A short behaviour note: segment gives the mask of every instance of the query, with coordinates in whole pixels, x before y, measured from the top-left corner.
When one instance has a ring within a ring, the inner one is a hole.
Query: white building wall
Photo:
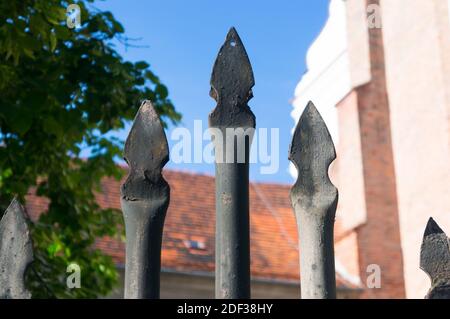
[[[327,125],[335,145],[338,143],[338,124],[336,107],[337,103],[349,93],[351,89],[351,81],[350,77],[347,44],[346,19],[346,9],[344,0],[330,0],[329,17],[322,31],[308,51],[306,61],[308,71],[303,76],[296,88],[293,103],[293,110],[291,114],[295,122],[293,128],[293,132],[304,109],[309,101],[313,102],[321,114],[324,120]],[[289,171],[294,178],[298,175],[295,168],[292,164]]]

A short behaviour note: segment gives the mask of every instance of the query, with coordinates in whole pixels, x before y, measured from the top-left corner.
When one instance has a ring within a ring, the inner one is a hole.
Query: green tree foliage
[[[94,196],[101,188],[100,180],[106,176],[120,178],[123,172],[115,165],[114,158],[121,155],[123,141],[108,137],[108,132],[122,128],[132,120],[143,98],[152,100],[163,121],[179,122],[180,117],[168,97],[168,91],[145,62],[132,63],[123,60],[114,47],[113,40],[123,39],[124,28],[110,13],[96,10],[89,1],[35,0],[0,0],[0,208],[2,212],[15,195],[24,203],[26,194],[32,189],[39,195],[48,199],[48,210],[31,226],[35,250],[35,261],[26,278],[34,297],[91,298],[107,294],[117,281],[117,274],[112,259],[95,248],[95,239],[104,236],[118,236],[122,218],[120,212],[99,207]],[[81,289],[66,288],[66,268],[73,261],[81,267]],[[73,29],[68,28],[66,10],[69,3],[77,3],[81,9],[81,27]],[[82,158],[80,154],[84,147],[92,149],[88,158]]]

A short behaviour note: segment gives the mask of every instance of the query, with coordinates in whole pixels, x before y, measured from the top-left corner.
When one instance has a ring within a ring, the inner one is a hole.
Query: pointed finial
[[[126,257],[124,297],[128,299],[143,298],[159,298],[160,292],[160,276],[161,246],[164,222],[170,199],[170,188],[162,175],[163,166],[168,162],[169,154],[167,141],[162,124],[151,102],[145,100],[139,109],[125,144],[124,157],[130,167],[129,174],[121,189],[121,204],[124,217],[126,237]]]
[[[151,190],[162,183],[166,184],[161,175],[162,169],[169,159],[169,154],[166,136],[158,115],[150,101],[144,101],[141,106],[135,118],[130,132],[125,144],[124,157],[130,167],[130,171],[127,179],[122,186],[122,196],[128,200],[147,199],[152,194]]]
[[[437,234],[444,234],[444,232],[434,220],[432,217],[430,217],[427,223],[427,225],[424,234],[424,238],[425,238],[430,235]]]
[[[335,149],[329,132],[322,118],[313,103],[309,102],[303,113],[295,130],[289,152],[289,160],[294,163],[298,171],[298,178],[290,193],[291,201],[295,212],[298,229],[300,245],[300,261],[301,293],[303,299],[332,299],[336,297],[336,292],[333,233],[335,216],[338,198],[338,192],[336,188],[331,182],[328,175],[328,167],[336,157]]]
[[[328,168],[331,163],[336,157],[336,153],[332,139],[326,125],[318,111],[312,102],[309,102],[302,114],[295,130],[289,151],[289,160],[294,163],[298,171],[298,178],[293,190],[303,193],[305,195],[317,194],[322,196],[322,192],[327,190],[333,196],[337,193],[336,189],[331,183],[328,176]]]
[[[431,278],[431,287],[426,297],[429,299],[440,299],[438,298],[450,299],[450,240],[434,220],[433,218],[430,218],[427,224],[424,234],[421,248],[420,259],[420,268]]]
[[[27,299],[31,298],[31,293],[26,289],[24,278],[27,267],[33,260],[33,252],[31,239],[28,227],[26,214],[24,209],[17,199],[14,199],[6,211],[0,222],[0,299]]]
[[[254,80],[252,68],[247,54],[243,44],[235,28],[231,28],[227,35],[226,39],[219,52],[214,65],[210,83],[212,88],[210,94],[217,102],[217,106],[210,115],[210,127],[255,127],[255,117],[246,103],[252,98],[252,88],[254,85]]]

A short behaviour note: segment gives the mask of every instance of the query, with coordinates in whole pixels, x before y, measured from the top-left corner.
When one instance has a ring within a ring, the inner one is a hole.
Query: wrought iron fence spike
[[[289,152],[289,160],[292,161],[299,171],[302,170],[302,176],[297,181],[295,188],[301,188],[305,191],[310,191],[315,192],[314,188],[307,187],[309,182],[320,183],[325,180],[329,182],[328,175],[328,168],[332,161],[336,158],[336,154],[333,142],[326,125],[314,104],[310,101],[303,112],[296,127],[290,147]],[[314,171],[309,169],[314,162]],[[315,175],[312,173],[319,173],[319,175]],[[307,171],[303,172],[304,168]]]
[[[167,140],[162,126],[157,113],[150,101],[144,101],[138,111],[125,144],[124,157],[130,168],[130,172],[126,181],[122,187],[123,196],[127,197],[129,200],[144,199],[151,197],[152,193],[149,187],[154,188],[162,179],[161,174],[163,166],[169,161],[169,154]]]
[[[252,68],[244,46],[236,30],[232,27],[227,34],[226,39],[219,52],[215,61],[210,82],[211,86],[210,94],[218,103],[216,107],[210,115],[210,125],[216,127],[255,127],[255,117],[246,103],[253,97],[251,90],[255,83]]]
[[[427,223],[424,233],[424,238],[430,235],[444,233],[444,231],[443,231],[432,217],[430,217]]]
[[[289,152],[289,158],[294,164],[298,171],[298,178],[290,194],[297,221],[300,247],[301,296],[306,299],[317,298],[335,298],[336,294],[333,233],[335,214],[338,197],[337,189],[331,182],[328,175],[328,167],[336,157],[334,145],[325,123],[313,103],[309,102],[300,118],[294,133]]]
[[[251,88],[254,84],[253,72],[245,49],[235,29],[231,28],[220,50],[214,65],[211,80],[211,90],[210,95],[217,101],[217,105],[209,116],[209,126],[220,130],[223,139],[214,137],[216,160],[216,277],[215,292],[216,298],[250,298],[250,249],[249,226],[249,152],[253,131],[248,135],[239,133],[230,137],[228,128],[237,128],[247,132],[255,127],[255,117],[247,104],[252,96]]]
[[[27,299],[31,298],[31,294],[25,286],[25,273],[29,265],[34,260],[32,242],[27,223],[27,216],[23,207],[17,199],[13,199],[2,218],[0,222],[0,299]]]
[[[128,177],[121,188],[121,202],[125,223],[127,240],[126,246],[125,298],[159,298],[160,282],[160,262],[162,235],[165,217],[169,202],[170,194],[169,186],[162,176],[162,168],[168,162],[169,154],[166,136],[159,118],[150,101],[144,101],[141,106],[136,116],[125,145],[124,156],[130,168]]]
[[[420,268],[431,278],[431,287],[426,296],[427,299],[450,299],[450,240],[444,232],[431,217],[428,222],[425,230],[421,247],[420,260]]]

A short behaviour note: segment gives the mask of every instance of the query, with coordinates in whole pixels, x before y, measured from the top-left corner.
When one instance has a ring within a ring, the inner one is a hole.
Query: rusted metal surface
[[[328,175],[328,167],[336,157],[335,148],[328,130],[322,118],[313,103],[309,102],[303,113],[295,130],[289,152],[289,158],[297,168],[298,178],[290,193],[292,204],[295,212],[299,234],[301,293],[303,299],[328,299],[336,297],[336,291],[333,236],[334,232],[334,221],[338,198],[338,192],[336,188],[331,182]]]
[[[27,223],[27,219],[24,208],[15,198],[6,211],[0,222],[0,299],[27,299],[31,298],[31,293],[26,289],[24,279],[25,273],[29,265],[33,260],[33,252],[32,243]]]
[[[255,128],[255,117],[246,103],[252,98],[252,88],[254,84],[253,72],[244,46],[235,29],[231,28],[220,50],[214,65],[211,80],[211,90],[210,95],[217,101],[217,105],[209,116],[209,126],[221,132],[221,138],[216,136],[213,138],[216,156],[216,278],[215,292],[216,298],[250,298],[250,249],[249,226],[249,151],[251,143],[252,134],[247,135],[244,133]],[[235,135],[226,133],[229,128],[241,129],[243,131],[235,131]]]
[[[159,298],[160,284],[161,246],[163,227],[170,196],[170,189],[168,183],[162,178],[162,169],[169,159],[169,152],[166,137],[159,118],[150,101],[144,101],[137,114],[125,145],[124,157],[130,168],[128,177],[121,189],[121,203],[125,222],[126,238],[125,298],[136,298],[140,299],[149,298],[155,299]]]
[[[444,232],[431,217],[428,222],[424,233],[420,257],[420,268],[431,278],[431,287],[425,298],[430,299],[450,299],[450,240]]]

